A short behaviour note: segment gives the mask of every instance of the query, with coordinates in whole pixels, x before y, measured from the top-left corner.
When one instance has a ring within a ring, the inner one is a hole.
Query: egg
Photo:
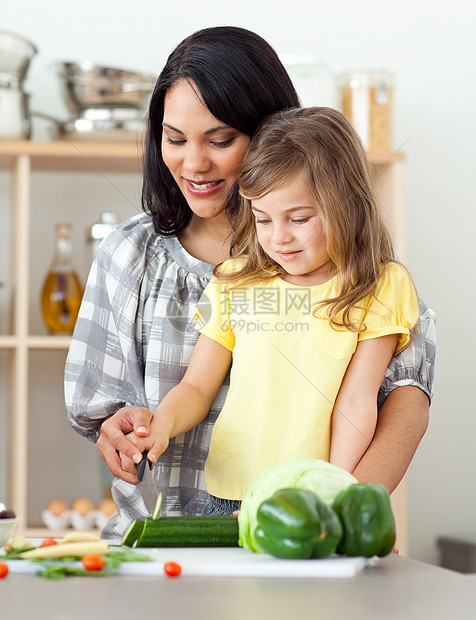
[[[80,515],[85,516],[89,513],[94,510],[94,506],[91,501],[86,498],[81,497],[74,500],[71,506],[71,510],[78,512]]]
[[[98,510],[104,514],[109,517],[113,515],[118,511],[114,502],[111,498],[104,498],[99,504],[97,508]]]
[[[67,504],[63,501],[59,499],[52,499],[48,504],[46,508],[46,510],[47,510],[53,514],[53,515],[58,516],[62,515],[68,508]]]

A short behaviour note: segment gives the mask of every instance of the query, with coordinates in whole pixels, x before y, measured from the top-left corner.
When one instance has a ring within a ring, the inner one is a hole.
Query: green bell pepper
[[[292,559],[317,558],[324,558],[334,552],[342,536],[342,526],[336,514],[331,507],[323,502],[315,493],[305,490],[292,488],[278,490],[271,498],[261,503],[257,513],[258,526],[255,532],[255,539],[261,550],[276,557]]]
[[[388,491],[382,484],[359,483],[350,486],[338,494],[333,503],[333,508],[340,518],[344,532],[337,551],[347,556],[362,556],[367,557],[388,555],[394,547],[396,535],[395,524]]]

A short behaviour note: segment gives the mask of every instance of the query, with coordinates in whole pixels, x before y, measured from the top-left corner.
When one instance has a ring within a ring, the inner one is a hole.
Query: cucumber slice
[[[157,500],[156,505],[152,514],[152,519],[155,520],[159,518],[159,516],[162,504],[162,493],[159,493]]]
[[[122,539],[122,545],[126,546],[133,547],[134,545],[141,535],[143,530],[144,525],[144,521],[138,520],[134,520],[129,527],[125,533]]]

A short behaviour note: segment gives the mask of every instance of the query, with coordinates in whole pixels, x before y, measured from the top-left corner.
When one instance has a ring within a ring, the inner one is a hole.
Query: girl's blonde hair
[[[219,265],[215,270],[216,277],[233,281],[245,279],[256,281],[274,277],[283,272],[282,268],[264,252],[257,240],[255,219],[251,209],[251,201],[259,198],[292,182],[299,173],[305,172],[327,240],[327,250],[340,281],[340,296],[323,301],[328,307],[328,315],[333,325],[343,325],[353,331],[364,331],[366,326],[353,324],[350,317],[351,308],[374,292],[383,268],[386,264],[395,260],[392,242],[377,206],[369,161],[358,135],[344,115],[335,109],[322,107],[291,109],[271,115],[262,124],[255,135],[241,165],[238,185],[243,202],[234,222],[235,256],[246,257],[242,267],[232,274],[222,273]]]

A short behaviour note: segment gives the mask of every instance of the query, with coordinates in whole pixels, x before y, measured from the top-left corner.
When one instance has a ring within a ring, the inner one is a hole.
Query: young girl
[[[230,386],[225,404],[215,424],[205,471],[205,482],[211,498],[205,514],[226,513],[236,509],[250,484],[266,467],[290,457],[310,457],[328,460],[352,473],[370,443],[376,424],[378,390],[391,357],[411,344],[418,315],[418,298],[407,270],[395,260],[391,240],[383,224],[373,194],[370,167],[357,134],[342,114],[330,108],[293,109],[270,116],[257,132],[244,159],[239,179],[243,204],[236,221],[236,256],[218,266],[199,303],[196,320],[201,333],[183,380],[167,394],[154,414],[148,440],[135,439],[136,445],[149,450],[149,459],[155,462],[168,445],[169,439],[196,426],[206,415],[230,367]]]

